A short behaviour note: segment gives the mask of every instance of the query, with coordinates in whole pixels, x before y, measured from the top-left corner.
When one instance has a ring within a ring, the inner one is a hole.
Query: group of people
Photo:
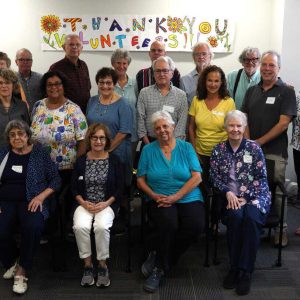
[[[32,55],[28,49],[21,49],[16,53],[17,74],[10,69],[10,61],[5,53],[0,52],[0,144],[2,148],[0,155],[0,259],[6,270],[4,278],[14,278],[13,291],[21,295],[27,291],[27,274],[31,267],[34,253],[42,233],[45,221],[49,214],[49,203],[54,200],[64,187],[69,186],[74,200],[73,228],[80,256],[84,263],[81,286],[94,286],[97,273],[96,287],[108,287],[110,283],[107,261],[109,254],[110,229],[124,199],[124,191],[130,186],[138,141],[143,142],[137,170],[137,185],[145,195],[148,215],[155,227],[155,233],[149,240],[149,256],[140,269],[145,277],[144,289],[149,292],[157,290],[164,277],[203,230],[205,217],[203,203],[207,189],[215,188],[222,199],[222,213],[226,218],[230,269],[223,283],[224,288],[233,289],[240,295],[249,293],[261,231],[270,207],[270,193],[267,180],[284,183],[288,144],[287,129],[293,119],[293,149],[298,182],[299,176],[299,102],[292,87],[284,83],[278,76],[281,65],[280,56],[276,51],[267,51],[261,55],[257,48],[245,48],[239,58],[243,68],[226,75],[221,68],[210,63],[214,55],[208,43],[198,43],[193,47],[192,56],[196,66],[192,72],[181,77],[172,59],[166,55],[164,44],[158,41],[151,43],[149,54],[152,64],[150,68],[140,70],[135,78],[128,77],[127,71],[132,59],[128,51],[116,49],[111,56],[111,67],[102,67],[95,76],[99,94],[90,97],[91,84],[87,64],[79,58],[82,48],[81,40],[76,34],[66,35],[63,47],[66,57],[50,66],[49,72],[42,75],[32,71]],[[14,224],[17,219],[21,224],[21,243],[18,249],[14,240]],[[90,235],[94,231],[98,265],[94,268],[93,264]],[[282,247],[287,245],[287,225],[285,217]],[[274,163],[274,174],[267,174],[265,165],[269,162]],[[275,244],[279,244],[279,234],[275,232]],[[199,185],[202,181],[206,190],[200,190]]]

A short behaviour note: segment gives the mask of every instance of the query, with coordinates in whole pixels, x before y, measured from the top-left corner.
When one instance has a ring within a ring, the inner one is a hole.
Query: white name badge
[[[266,104],[274,104],[275,103],[275,99],[277,98],[273,97],[268,97],[266,101]]]
[[[13,165],[12,168],[13,171],[17,173],[22,173],[23,169],[23,166],[21,166]]]
[[[224,117],[225,113],[224,115],[224,112],[221,112],[212,110],[212,114],[215,114],[213,115]]]
[[[243,161],[246,163],[252,163],[252,156],[250,155],[244,155],[243,157]]]
[[[174,107],[166,105],[163,105],[163,111],[166,111],[170,113],[174,113]]]
[[[83,180],[83,176],[79,176],[78,179],[79,180]]]

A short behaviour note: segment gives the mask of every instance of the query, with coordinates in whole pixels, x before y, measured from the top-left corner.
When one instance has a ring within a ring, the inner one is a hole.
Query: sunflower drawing
[[[44,36],[43,37],[45,43],[46,43],[53,48],[56,49],[54,46],[54,41],[50,42],[50,40],[52,33],[57,32],[62,25],[59,17],[55,15],[48,15],[41,17],[41,30],[50,35],[48,37]]]
[[[210,36],[207,40],[209,44],[213,47],[217,47],[218,46],[218,42],[216,37]]]
[[[181,32],[186,31],[186,27],[183,25],[183,21],[179,18],[173,18],[169,16],[168,17],[167,24],[169,31],[183,33]]]

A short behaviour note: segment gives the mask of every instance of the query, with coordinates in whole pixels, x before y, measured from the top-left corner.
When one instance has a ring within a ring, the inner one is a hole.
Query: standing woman
[[[210,162],[210,158],[213,147],[220,142],[227,140],[227,134],[224,128],[224,119],[227,112],[236,108],[233,99],[229,97],[229,93],[227,89],[226,77],[222,69],[218,66],[212,65],[204,69],[201,74],[198,82],[197,91],[197,96],[194,97],[189,112],[189,137],[192,144],[198,155],[203,171],[203,181],[207,188],[208,184]]]
[[[108,287],[110,283],[109,275],[106,261],[109,257],[110,227],[111,227],[119,205],[120,197],[122,186],[122,176],[118,176],[122,172],[120,162],[117,156],[107,152],[111,145],[108,128],[102,124],[94,124],[89,127],[85,140],[86,142],[87,153],[77,159],[74,170],[72,180],[72,192],[79,205],[75,211],[73,228],[78,246],[80,258],[84,260],[84,271],[80,286],[90,286],[94,284],[94,272],[92,262],[92,256],[90,234],[92,227],[95,234],[95,242],[98,262],[97,271],[97,287]]]
[[[17,76],[12,70],[8,69],[0,69],[0,147],[7,146],[7,141],[4,136],[5,128],[9,121],[17,119],[22,120],[29,124],[30,124],[30,119],[27,107],[25,103],[14,95],[19,93],[19,85]]]
[[[132,59],[128,51],[120,49],[116,49],[113,53],[111,57],[111,63],[118,76],[118,80],[115,86],[115,91],[121,96],[127,99],[128,103],[129,103],[132,110],[133,116],[133,122],[131,139],[132,145],[132,161],[134,162],[135,155],[138,138],[137,134],[136,113],[136,108],[138,92],[136,78],[130,78],[127,74],[127,70],[130,64]]]
[[[32,266],[35,251],[39,243],[45,220],[49,216],[48,208],[49,202],[47,198],[60,188],[60,179],[56,168],[49,155],[45,149],[38,144],[32,144],[31,137],[31,132],[28,124],[20,120],[14,120],[9,122],[5,130],[5,136],[8,142],[9,147],[0,150],[0,162],[3,172],[0,176],[1,180],[0,189],[0,260],[6,270],[3,276],[4,279],[14,279],[13,292],[19,294],[23,294],[27,291],[28,272]],[[14,238],[14,229],[17,224],[19,228],[21,239],[19,249]]]
[[[101,123],[105,124],[110,130],[112,139],[110,147],[108,151],[118,156],[120,160],[125,166],[126,185],[129,186],[131,183],[132,165],[131,146],[132,125],[133,118],[130,106],[126,100],[114,91],[118,78],[117,73],[111,68],[104,67],[98,71],[95,78],[98,85],[98,94],[90,98],[87,108],[87,115],[88,124]]]
[[[49,71],[43,75],[41,82],[41,88],[45,98],[35,103],[32,113],[32,122],[31,127],[33,134],[33,139],[39,142],[47,147],[51,157],[57,166],[64,186],[70,182],[73,166],[77,157],[85,152],[84,138],[87,130],[87,124],[86,119],[79,106],[68,99],[64,96],[65,82],[65,77],[60,73],[56,71]]]

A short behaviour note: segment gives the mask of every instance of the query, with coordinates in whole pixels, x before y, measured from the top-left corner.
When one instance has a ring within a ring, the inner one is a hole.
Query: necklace
[[[99,105],[97,105],[97,113],[101,116],[105,115],[109,110],[110,104],[111,106],[113,99],[114,95],[113,93],[108,102],[108,103],[101,103],[101,99],[102,101],[103,102],[103,99],[100,95],[99,100]]]

